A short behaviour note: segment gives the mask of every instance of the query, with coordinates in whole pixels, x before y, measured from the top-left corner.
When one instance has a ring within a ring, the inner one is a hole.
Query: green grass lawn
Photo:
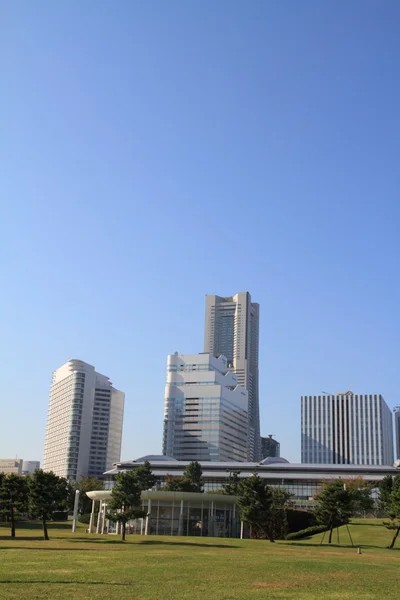
[[[18,539],[10,540],[6,527],[0,527],[0,600],[66,599],[197,600],[297,599],[351,600],[400,599],[400,549],[386,550],[391,534],[382,525],[382,520],[356,521],[349,527],[355,544],[362,545],[362,555],[357,555],[356,548],[348,547],[349,541],[345,527],[340,530],[341,547],[336,544],[319,546],[321,535],[303,541],[270,543],[266,541],[158,536],[128,536],[128,541],[123,545],[116,536],[98,536],[85,534],[82,526],[75,535],[71,533],[70,524],[50,526],[50,542],[40,539],[40,529],[33,526],[17,530]]]

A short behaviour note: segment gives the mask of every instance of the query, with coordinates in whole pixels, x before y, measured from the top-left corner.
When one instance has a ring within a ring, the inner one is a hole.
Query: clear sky
[[[205,293],[228,295],[248,290],[260,305],[260,404],[262,433],[277,435],[283,455],[291,461],[300,461],[300,395],[351,390],[360,393],[382,393],[390,406],[400,403],[399,358],[400,168],[400,3],[396,0],[241,0],[11,1],[0,5],[0,72],[1,334],[0,457],[42,458],[51,372],[72,357],[91,363],[126,394],[122,460],[161,451],[166,355],[172,352],[192,353],[203,350]]]

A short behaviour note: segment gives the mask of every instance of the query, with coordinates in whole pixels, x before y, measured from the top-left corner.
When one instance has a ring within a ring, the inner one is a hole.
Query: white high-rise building
[[[350,391],[334,395],[302,396],[301,401],[301,463],[322,464],[389,465],[393,464],[393,428],[392,413],[381,395],[358,395]]]
[[[231,297],[223,297],[212,295],[206,295],[206,311],[204,351],[216,356],[223,355],[227,358],[229,369],[236,375],[239,385],[248,390],[249,403],[248,416],[248,451],[247,460],[252,461],[259,461],[261,458],[259,404],[259,373],[258,369],[259,351],[259,304],[251,302],[251,296],[247,291]]]
[[[163,454],[184,461],[238,461],[243,462],[247,461],[248,405],[248,391],[238,385],[236,376],[228,370],[227,359],[223,356],[215,357],[207,353],[188,355],[180,355],[176,353],[168,356],[165,401],[163,444]]]
[[[96,372],[94,367],[80,360],[71,359],[53,373],[48,413],[43,469],[72,480],[78,480],[82,476],[100,476],[116,462],[120,461],[124,404],[124,393],[115,389],[107,377]]]

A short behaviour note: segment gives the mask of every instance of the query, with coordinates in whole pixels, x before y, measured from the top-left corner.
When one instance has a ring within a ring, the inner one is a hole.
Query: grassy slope
[[[83,527],[73,536],[69,527],[54,526],[50,533],[52,539],[48,543],[39,539],[40,530],[33,528],[18,531],[19,540],[7,538],[8,529],[0,529],[0,596],[1,600],[16,599],[76,599],[189,600],[308,599],[345,600],[399,599],[398,568],[400,561],[400,550],[385,550],[391,534],[385,530],[380,521],[356,521],[351,527],[354,543],[363,545],[363,554],[358,556],[355,548],[340,546],[319,546],[320,535],[305,541],[270,543],[265,541],[187,538],[179,537],[129,536],[127,544],[122,544],[113,536],[93,536],[85,534]],[[347,534],[342,528],[339,540],[344,544],[348,544]]]

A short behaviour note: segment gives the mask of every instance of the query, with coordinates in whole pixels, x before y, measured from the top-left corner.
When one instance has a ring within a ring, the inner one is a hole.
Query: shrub
[[[299,531],[291,533],[287,535],[286,540],[293,540],[302,539],[313,536],[313,535],[327,531],[328,527],[324,525],[316,525]]]
[[[85,524],[89,524],[90,522],[90,518],[91,514],[90,513],[86,513],[86,514],[79,515],[78,520],[80,523]]]
[[[67,521],[68,519],[68,512],[66,511],[55,511],[52,516],[52,521]]]

